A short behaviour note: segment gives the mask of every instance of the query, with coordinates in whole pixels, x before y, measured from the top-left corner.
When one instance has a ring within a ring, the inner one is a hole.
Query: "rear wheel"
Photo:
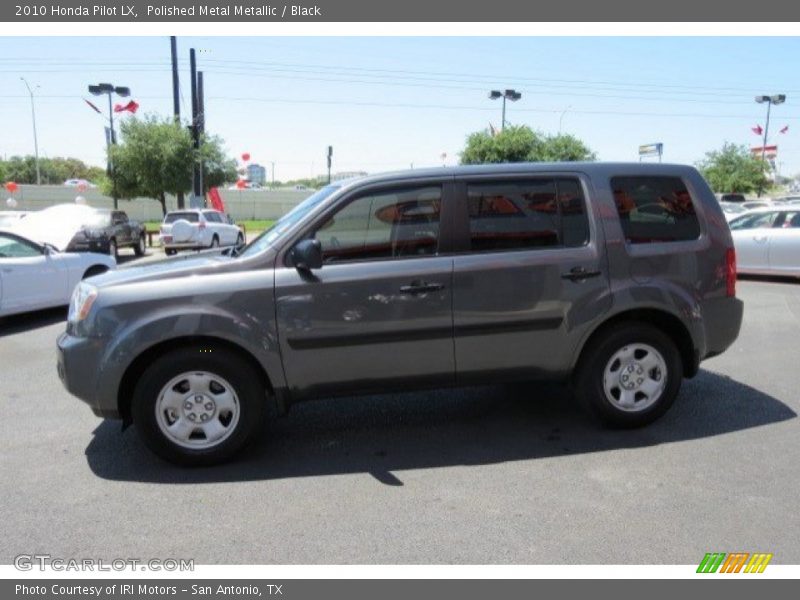
[[[175,249],[165,248],[164,251],[167,256],[171,256],[176,254],[176,250]]]
[[[680,389],[683,373],[682,359],[674,342],[661,330],[644,323],[622,323],[607,331],[606,335],[596,338],[585,348],[575,377],[575,393],[579,400],[606,425],[617,427],[639,427],[650,423],[662,416],[673,403]]]
[[[228,460],[253,438],[260,429],[264,418],[265,391],[258,373],[234,355],[206,347],[198,346],[174,351],[160,357],[141,376],[133,394],[132,413],[134,423],[145,444],[156,454],[169,461],[184,465],[212,465]]]
[[[109,239],[108,248],[108,254],[113,257],[116,258],[118,255],[118,250],[116,241],[113,237],[110,241]]]
[[[212,238],[210,248],[215,248],[219,247],[219,239],[217,235],[215,234]]]

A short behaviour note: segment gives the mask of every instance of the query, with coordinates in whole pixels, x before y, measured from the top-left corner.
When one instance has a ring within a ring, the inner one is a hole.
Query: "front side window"
[[[651,176],[614,177],[611,182],[615,202],[625,239],[632,244],[684,241],[697,239],[700,234],[700,227],[691,197],[683,181],[677,177]]]
[[[778,212],[766,212],[764,213],[759,213],[742,216],[729,223],[730,229],[735,230],[760,229],[765,228],[772,228],[779,214]]]
[[[40,249],[34,245],[24,240],[5,234],[0,234],[0,259],[5,258],[23,258],[39,256],[42,255]]]
[[[582,188],[577,180],[566,178],[544,178],[533,180],[484,183],[468,185],[467,189],[470,230],[470,249],[474,252],[489,252],[565,246],[570,247],[582,246],[588,242],[589,228]]]
[[[315,232],[314,237],[321,242],[324,262],[331,262],[395,258],[436,255],[438,249],[442,192],[438,185],[419,188],[400,189],[363,196],[350,202],[330,218]]]

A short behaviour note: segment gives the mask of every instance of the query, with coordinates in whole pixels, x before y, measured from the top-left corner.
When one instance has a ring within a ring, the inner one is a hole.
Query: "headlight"
[[[94,302],[97,298],[98,292],[97,288],[85,282],[81,282],[76,286],[71,299],[68,315],[68,321],[74,324],[84,320],[88,315]]]

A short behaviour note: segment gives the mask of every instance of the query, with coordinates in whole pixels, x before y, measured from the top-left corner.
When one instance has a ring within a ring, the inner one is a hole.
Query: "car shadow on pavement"
[[[56,308],[12,315],[4,317],[0,317],[0,338],[14,334],[23,333],[59,323],[66,323],[67,317],[67,307]]]
[[[564,387],[546,384],[515,384],[379,396],[323,400],[295,405],[288,417],[268,425],[263,437],[228,464],[207,468],[178,468],[151,455],[139,440],[133,427],[121,434],[119,421],[103,421],[94,432],[94,437],[84,452],[93,473],[105,479],[180,484],[279,479],[283,478],[368,472],[384,485],[403,485],[399,471],[422,468],[481,465],[649,446],[704,438],[780,422],[797,417],[795,412],[779,400],[725,376],[702,370],[695,379],[685,381],[680,397],[667,415],[649,427],[633,430],[610,430],[599,427],[577,407]]]

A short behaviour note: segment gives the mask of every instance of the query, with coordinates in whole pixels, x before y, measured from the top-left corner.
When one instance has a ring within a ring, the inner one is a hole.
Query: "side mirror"
[[[293,264],[297,269],[305,271],[322,268],[323,263],[321,243],[315,239],[307,239],[298,243],[293,250],[292,254]]]

